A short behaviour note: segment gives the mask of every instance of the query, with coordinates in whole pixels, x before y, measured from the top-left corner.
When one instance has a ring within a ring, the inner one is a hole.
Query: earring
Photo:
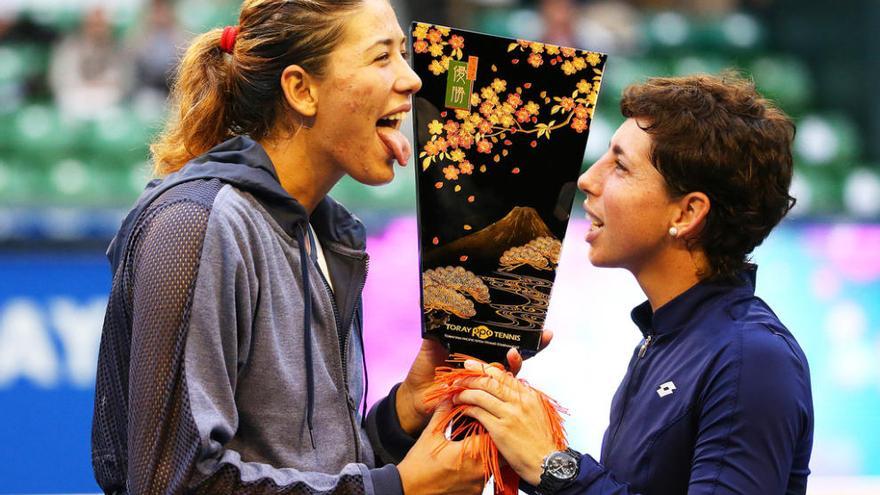
[[[674,238],[677,237],[678,233],[678,229],[677,228],[673,226],[674,227],[670,227],[668,231],[669,235]]]

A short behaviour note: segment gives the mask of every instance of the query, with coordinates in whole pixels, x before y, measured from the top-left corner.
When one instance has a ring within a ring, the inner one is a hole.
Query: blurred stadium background
[[[880,4],[875,0],[848,0],[831,4],[822,0],[481,0],[411,1],[394,0],[402,25],[418,20],[602,51],[611,54],[584,161],[585,166],[600,155],[620,121],[617,101],[624,85],[648,76],[710,72],[733,66],[752,76],[761,90],[797,120],[795,195],[798,207],[753,256],[761,268],[757,289],[795,333],[811,361],[816,420],[810,494],[880,494],[880,244],[880,99],[873,83],[880,78]],[[147,144],[163,120],[169,72],[192,33],[236,22],[239,0],[1,0],[0,5],[0,493],[53,493],[96,492],[89,461],[89,437],[97,347],[110,279],[104,252],[122,217],[150,176]],[[573,413],[567,424],[574,447],[597,455],[612,395],[639,336],[628,318],[629,308],[641,301],[631,276],[618,270],[594,270],[587,262],[578,200],[564,249],[547,325],[556,331],[556,343],[527,365],[523,376],[561,401]],[[344,179],[331,193],[366,221],[370,234],[371,271],[366,290],[367,348],[371,374],[371,402],[402,377],[417,348],[419,336],[418,281],[413,168],[407,167],[388,185],[371,189]]]

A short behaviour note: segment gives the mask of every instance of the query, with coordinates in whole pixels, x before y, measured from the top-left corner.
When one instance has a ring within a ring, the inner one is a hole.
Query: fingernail
[[[474,360],[468,359],[469,360],[465,360],[464,365],[465,369],[475,370],[483,368],[482,367],[481,363]]]

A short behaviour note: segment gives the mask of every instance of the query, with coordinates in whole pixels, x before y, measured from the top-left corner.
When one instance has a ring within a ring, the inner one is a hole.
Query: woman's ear
[[[692,192],[683,196],[677,201],[678,205],[678,216],[671,226],[675,228],[677,232],[676,237],[686,239],[696,237],[702,229],[705,224],[706,219],[711,207],[711,203],[707,195],[701,192]]]
[[[289,106],[294,110],[302,117],[309,118],[314,117],[317,111],[317,80],[300,66],[296,65],[289,65],[283,71],[281,77],[281,85],[285,99]]]

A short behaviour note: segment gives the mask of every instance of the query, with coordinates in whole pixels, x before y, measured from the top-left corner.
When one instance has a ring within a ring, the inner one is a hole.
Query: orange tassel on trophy
[[[464,412],[469,406],[452,404],[453,399],[467,388],[460,384],[463,379],[487,376],[483,370],[472,370],[458,367],[442,366],[435,369],[434,384],[427,394],[425,399],[432,404],[448,402],[453,406],[437,426],[437,432],[444,432],[453,424],[450,437],[465,442],[461,455],[468,455],[472,458],[482,460],[485,482],[492,476],[495,480],[495,495],[514,495],[518,494],[519,477],[507,464],[501,464],[497,447],[483,426],[475,420],[466,416]],[[543,393],[532,388],[540,397],[550,423],[554,441],[558,450],[564,450],[567,446],[562,414],[566,412],[558,403]],[[452,364],[460,364],[469,359],[483,363],[479,360],[463,354],[453,353],[447,361]],[[497,363],[486,364],[504,370],[503,366]],[[531,388],[525,381],[520,379],[520,382]]]

